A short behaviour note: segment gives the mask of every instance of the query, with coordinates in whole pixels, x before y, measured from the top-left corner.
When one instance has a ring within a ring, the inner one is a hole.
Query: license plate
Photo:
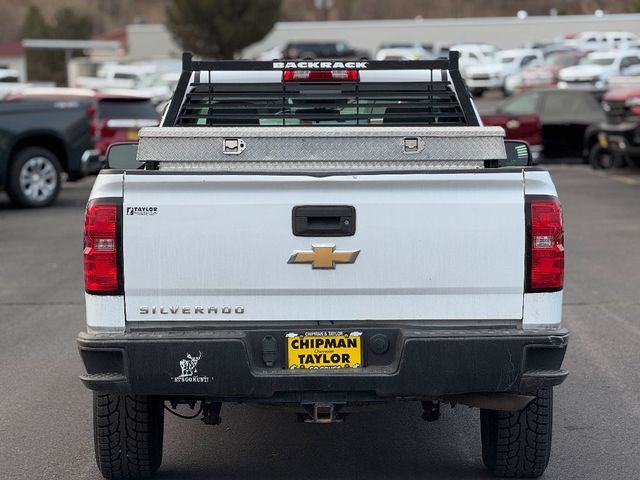
[[[598,135],[598,139],[599,143],[602,148],[608,148],[608,140],[607,135],[603,133],[599,133]]]
[[[303,333],[287,333],[288,369],[340,368],[358,368],[362,366],[362,351],[361,332],[307,332]]]
[[[139,139],[139,135],[138,130],[129,130],[127,133],[127,139],[130,140],[137,140]]]

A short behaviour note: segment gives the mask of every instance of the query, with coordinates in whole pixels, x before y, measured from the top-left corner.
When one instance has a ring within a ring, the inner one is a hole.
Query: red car
[[[482,119],[485,126],[498,126],[504,128],[505,132],[505,138],[511,140],[521,140],[525,141],[529,144],[534,162],[539,160],[543,149],[542,130],[539,114],[512,114],[504,112],[497,113],[488,115],[482,115]]]
[[[546,88],[525,91],[508,99],[497,108],[494,114],[482,115],[484,125],[500,126],[505,129],[507,139],[517,139],[526,141],[530,144],[534,160],[540,159],[543,154],[546,159],[582,158],[585,162],[587,159],[584,153],[585,140],[592,125],[600,124],[605,118],[605,113],[600,103],[603,94],[603,90],[579,88],[570,89]]]
[[[584,52],[576,51],[560,51],[548,55],[545,59],[543,64],[535,67],[527,68],[522,71],[522,80],[519,89],[524,90],[534,88],[555,87],[558,82],[558,75],[561,69],[578,64],[579,60],[586,54]]]
[[[130,141],[138,139],[138,130],[143,127],[159,125],[160,116],[148,98],[129,95],[98,93],[92,90],[69,88],[38,88],[8,95],[4,100],[11,101],[58,100],[62,102],[82,102],[87,104],[87,110],[90,120],[90,130],[93,137],[96,154],[104,156],[108,147],[113,143]]]
[[[603,99],[603,107],[612,123],[621,123],[625,120],[631,120],[635,122],[640,121],[640,86],[623,86],[613,89],[606,93]]]

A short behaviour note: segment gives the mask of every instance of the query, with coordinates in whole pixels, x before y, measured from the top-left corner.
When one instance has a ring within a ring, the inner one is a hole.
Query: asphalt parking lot
[[[572,333],[566,364],[572,374],[566,383],[557,389],[553,454],[545,479],[635,479],[640,469],[640,302],[638,292],[640,280],[640,173],[632,171],[598,174],[583,165],[562,165],[550,167],[565,208],[567,259],[564,318]],[[100,479],[94,462],[91,422],[91,395],[76,378],[82,369],[74,338],[84,325],[82,265],[82,211],[92,183],[92,178],[66,185],[58,202],[50,208],[35,210],[13,210],[4,194],[0,193],[0,479]],[[197,420],[185,421],[167,414],[163,465],[158,476],[162,479],[331,478],[489,478],[482,467],[478,411],[460,407],[443,409],[443,419],[433,424],[422,422],[418,404],[395,404],[350,417],[346,423],[328,426],[299,424],[292,414],[242,405],[223,406],[223,425],[211,428]]]

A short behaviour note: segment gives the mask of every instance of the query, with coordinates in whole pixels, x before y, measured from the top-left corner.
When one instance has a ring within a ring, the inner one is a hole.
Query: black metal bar
[[[260,114],[257,118],[256,114],[218,113],[204,115],[186,114],[180,116],[181,118],[188,119],[236,119],[241,120],[254,119],[257,121],[261,119],[279,119],[284,118],[292,120],[334,120],[338,121],[377,118],[404,118],[408,116],[421,119],[455,118],[465,119],[463,112],[443,112],[432,114],[425,111],[423,112],[416,112],[416,111],[392,113],[370,114],[349,114],[318,112],[298,112],[294,114],[287,115],[279,114]]]
[[[175,125],[187,88],[188,88],[191,72],[183,71],[178,82],[176,89],[174,92],[164,119],[162,126],[165,127]]]
[[[308,70],[310,66],[298,66],[299,62],[314,63],[329,63],[334,64],[337,62],[344,64],[358,62],[361,66],[357,69],[366,70],[392,70],[405,69],[409,70],[422,69],[449,69],[449,60],[442,59],[432,60],[390,61],[348,60],[343,59],[311,61],[301,59],[288,61],[283,60],[273,61],[222,60],[220,61],[192,61],[191,64],[192,71],[201,70],[236,71],[260,71],[287,70]],[[314,65],[311,69],[336,69],[336,67],[323,67]],[[348,67],[337,67],[348,69],[354,67]]]
[[[427,125],[420,125],[413,121],[402,122],[384,123],[380,122],[364,124],[365,123],[355,124],[336,120],[334,121],[323,119],[321,124],[313,123],[285,123],[287,122],[270,125],[260,125],[259,128],[268,128],[282,126],[301,128],[320,126],[345,126],[353,126],[382,127],[387,127],[391,126],[396,127],[404,126],[408,127],[425,126],[436,126],[440,127],[449,126],[461,126],[460,121],[439,121],[439,122]],[[228,127],[237,127],[258,126],[240,122],[225,122],[224,125],[207,124],[207,126]],[[181,124],[180,121],[175,126],[191,127],[196,126],[203,126],[205,125]],[[159,163],[157,162],[147,162],[150,163]]]
[[[231,101],[240,101],[244,99],[248,101],[267,101],[271,100],[280,102],[283,95],[277,95],[267,96],[261,93],[247,92],[243,94],[228,94],[217,92],[208,93],[196,92],[192,92],[187,95],[187,101],[192,98],[194,99],[203,98],[218,98]],[[360,98],[364,100],[370,99],[407,100],[427,100],[423,90],[420,94],[412,92],[404,94],[401,92],[392,93],[382,92],[368,92],[360,94]],[[287,92],[284,96],[287,98],[295,99],[299,98],[313,100],[329,99],[326,95],[322,95],[307,93]],[[456,99],[454,92],[450,91],[437,91],[429,90],[429,96],[443,98]],[[331,94],[331,100],[356,98],[351,92],[347,94]]]
[[[186,71],[190,72],[193,71],[193,54],[190,52],[183,52],[182,59],[182,72]]]
[[[454,88],[458,98],[458,101],[464,113],[467,125],[472,126],[479,126],[481,123],[471,101],[471,96],[463,80],[459,70],[459,51],[449,51],[449,62],[454,68],[449,68],[449,74],[454,85]]]
[[[453,50],[454,51],[449,51],[448,60],[448,68],[445,69],[447,70],[454,70],[459,71],[459,51]]]
[[[321,101],[315,102],[311,101],[297,104],[288,104],[282,101],[285,97],[277,97],[267,104],[264,100],[231,101],[203,103],[192,103],[186,100],[183,105],[183,109],[201,109],[207,107],[228,110],[234,109],[239,111],[246,110],[278,110],[282,108],[289,109],[331,108],[331,105]],[[461,111],[460,107],[457,103],[453,104],[450,102],[435,102],[421,101],[419,98],[414,101],[404,101],[403,103],[393,102],[385,102],[367,103],[367,99],[361,98],[359,103],[348,104],[344,105],[345,107],[360,108],[367,106],[373,108],[385,108],[389,107],[404,108],[416,108],[420,107],[446,109],[456,108]],[[335,104],[334,107],[343,106]]]
[[[281,108],[293,109],[326,108],[333,106],[319,99],[311,99],[303,103],[289,104],[282,101],[285,97],[276,97],[268,100],[258,99],[237,100],[229,101],[210,101],[209,103],[184,101],[183,109],[200,109],[205,107],[218,108],[224,110],[253,110],[257,109],[270,110],[277,110]],[[461,109],[457,103],[434,101],[430,102],[426,99],[403,99],[403,103],[395,102],[381,102],[369,103],[369,99],[364,98],[360,98],[358,103],[347,104],[343,105],[335,104],[334,107],[359,107],[368,106],[372,108],[384,108],[388,107],[407,108],[429,107],[430,108],[454,108]]]

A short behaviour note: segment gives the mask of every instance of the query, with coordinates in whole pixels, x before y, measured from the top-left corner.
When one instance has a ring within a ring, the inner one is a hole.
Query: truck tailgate
[[[337,321],[370,320],[501,320],[522,318],[525,253],[525,226],[522,172],[462,172],[458,173],[343,175],[320,177],[289,175],[224,175],[192,173],[132,172],[125,174],[123,208],[123,241],[126,317],[128,321]],[[304,205],[342,205],[355,207],[355,233],[351,236],[325,237],[295,237],[292,228],[292,209]],[[334,269],[314,269],[310,263],[288,263],[295,252],[313,252],[313,246],[335,247],[335,252],[360,252],[353,263],[337,263]]]

